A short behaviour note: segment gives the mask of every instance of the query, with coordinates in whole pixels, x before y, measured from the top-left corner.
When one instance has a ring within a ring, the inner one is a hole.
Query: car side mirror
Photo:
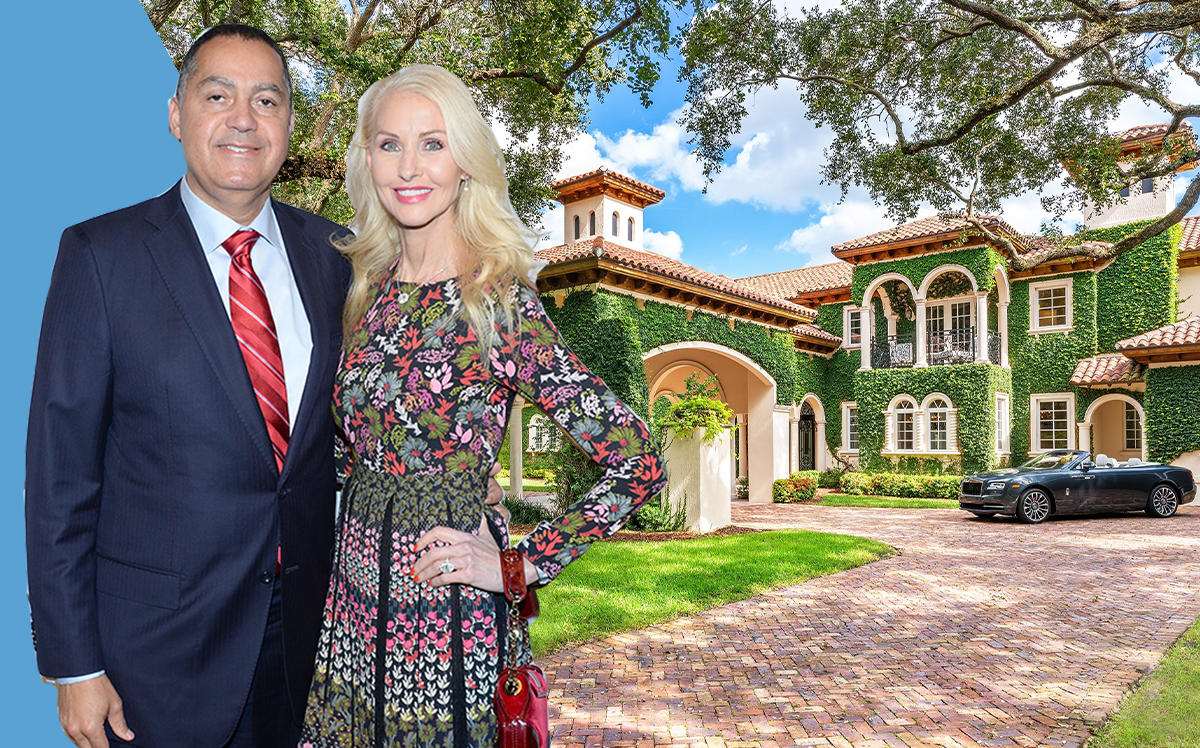
[[[1080,469],[1085,472],[1090,470],[1095,467],[1095,463],[1090,460],[1086,460],[1080,464]]]

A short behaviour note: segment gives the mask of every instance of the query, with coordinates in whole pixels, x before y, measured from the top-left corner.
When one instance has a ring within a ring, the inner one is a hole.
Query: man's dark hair
[[[185,55],[179,66],[179,74],[176,91],[176,97],[181,98],[188,82],[196,68],[196,57],[199,50],[203,45],[215,39],[224,38],[237,38],[250,41],[259,41],[271,47],[279,57],[283,72],[285,86],[290,107],[292,92],[292,81],[283,51],[271,36],[259,28],[242,24],[222,24],[210,28],[195,40]]]

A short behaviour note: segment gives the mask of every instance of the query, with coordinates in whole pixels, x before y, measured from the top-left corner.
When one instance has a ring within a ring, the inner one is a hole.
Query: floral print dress
[[[664,466],[644,424],[564,344],[533,290],[517,285],[513,295],[518,317],[511,330],[499,330],[486,363],[477,339],[462,316],[460,292],[456,279],[419,285],[392,281],[388,275],[355,332],[347,339],[334,390],[334,408],[351,446],[353,467],[344,486],[333,570],[301,742],[304,748],[360,748],[368,746],[493,746],[496,724],[492,698],[504,658],[507,604],[503,596],[458,583],[437,588],[413,581],[414,543],[426,530],[439,525],[476,533],[484,515],[501,548],[508,543],[506,526],[484,503],[489,471],[499,451],[514,398],[518,394],[553,418],[594,461],[606,468],[600,482],[561,517],[541,524],[517,546],[546,578],[553,578],[593,542],[618,530],[631,513],[665,487]]]

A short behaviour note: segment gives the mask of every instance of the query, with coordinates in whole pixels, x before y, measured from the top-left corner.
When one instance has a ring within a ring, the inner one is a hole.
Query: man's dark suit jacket
[[[309,320],[313,345],[307,380],[281,475],[277,470],[266,430],[229,320],[176,185],[161,197],[78,224],[63,233],[44,315],[33,392],[27,447],[26,506],[29,588],[39,669],[46,676],[69,677],[105,669],[123,700],[127,722],[142,746],[220,746],[230,736],[246,699],[264,633],[276,567],[276,548],[282,548],[282,594],[287,686],[297,721],[304,710],[330,570],[335,488],[330,397],[341,344],[340,318],[350,270],[328,239],[346,230],[313,214],[274,203],[287,254]]]

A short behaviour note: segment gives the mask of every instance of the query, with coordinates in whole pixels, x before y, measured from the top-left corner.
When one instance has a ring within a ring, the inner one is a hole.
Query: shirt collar
[[[272,200],[268,197],[260,211],[248,226],[243,226],[211,206],[193,192],[185,175],[181,182],[181,199],[198,236],[203,251],[207,254],[219,251],[227,252],[222,246],[223,242],[240,229],[249,228],[258,232],[267,243],[286,257],[280,231],[272,204]]]

